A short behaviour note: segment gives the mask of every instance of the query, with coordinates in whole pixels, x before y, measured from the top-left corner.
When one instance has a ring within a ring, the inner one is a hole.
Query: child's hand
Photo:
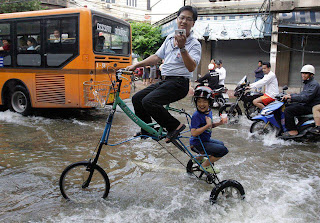
[[[206,125],[212,127],[212,119],[210,117],[206,116],[205,119],[206,117]]]
[[[228,122],[228,118],[227,114],[221,114],[221,118],[220,123],[222,124],[226,124]]]

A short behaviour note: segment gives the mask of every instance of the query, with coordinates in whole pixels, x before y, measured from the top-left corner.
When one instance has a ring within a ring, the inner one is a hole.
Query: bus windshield
[[[109,18],[105,18],[95,15],[93,17],[93,36],[94,52],[99,54],[116,55],[130,55],[130,30],[129,26],[112,20]]]

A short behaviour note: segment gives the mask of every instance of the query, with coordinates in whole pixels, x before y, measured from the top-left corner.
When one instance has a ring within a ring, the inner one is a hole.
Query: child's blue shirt
[[[191,129],[197,129],[202,127],[206,125],[206,121],[205,117],[207,116],[211,118],[212,120],[212,111],[210,110],[211,111],[207,114],[197,111],[192,115],[191,122]],[[206,142],[210,140],[211,136],[211,128],[208,129],[203,132],[203,133],[199,135],[202,142]],[[190,141],[190,145],[194,145],[201,144],[199,139],[198,136],[196,137],[191,136]]]

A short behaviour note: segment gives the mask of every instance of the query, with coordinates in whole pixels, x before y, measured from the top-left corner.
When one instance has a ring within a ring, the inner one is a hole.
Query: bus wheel
[[[28,92],[25,87],[21,86],[22,85],[17,85],[14,89],[11,95],[10,102],[10,110],[19,113],[23,115],[29,115],[31,111],[31,105],[30,98]]]

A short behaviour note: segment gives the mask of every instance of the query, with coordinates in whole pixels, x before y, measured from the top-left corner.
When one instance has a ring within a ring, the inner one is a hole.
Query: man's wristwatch
[[[184,45],[181,49],[180,47],[180,52],[182,53],[186,52],[185,46]]]

